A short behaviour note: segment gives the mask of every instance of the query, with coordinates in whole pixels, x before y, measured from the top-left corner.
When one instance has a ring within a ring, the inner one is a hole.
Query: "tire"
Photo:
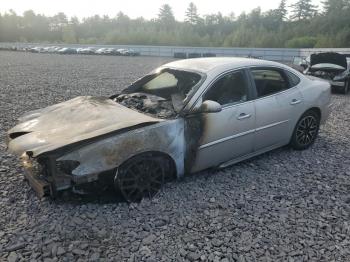
[[[302,115],[298,121],[294,129],[290,143],[291,147],[297,150],[303,150],[309,148],[314,142],[315,141],[319,131],[320,122],[320,118],[319,114],[312,110],[309,110]]]
[[[147,154],[134,157],[128,160],[118,168],[114,178],[114,183],[115,189],[119,191],[127,202],[140,202],[144,197],[153,198],[161,189],[165,181],[166,175],[170,173],[169,166],[169,160],[164,157],[151,154]]]
[[[346,80],[343,89],[342,87],[342,92],[343,94],[347,94],[349,91],[349,80]]]

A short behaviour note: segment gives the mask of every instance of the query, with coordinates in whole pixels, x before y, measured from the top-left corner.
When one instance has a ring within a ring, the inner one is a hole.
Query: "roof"
[[[201,72],[206,73],[215,69],[223,68],[221,69],[230,68],[235,68],[247,66],[281,66],[280,63],[264,60],[247,58],[235,57],[213,57],[211,58],[198,58],[179,60],[163,65],[163,67],[170,67],[188,70],[192,70]]]

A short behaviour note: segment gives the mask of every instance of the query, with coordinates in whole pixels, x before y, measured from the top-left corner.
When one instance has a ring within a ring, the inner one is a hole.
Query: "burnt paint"
[[[191,170],[196,159],[197,154],[201,139],[203,135],[205,123],[204,124],[204,119],[203,115],[198,113],[199,114],[194,114],[189,116],[185,118],[185,130],[184,128],[185,136],[185,143],[186,143],[184,159],[185,171],[186,175],[187,174],[191,173]]]

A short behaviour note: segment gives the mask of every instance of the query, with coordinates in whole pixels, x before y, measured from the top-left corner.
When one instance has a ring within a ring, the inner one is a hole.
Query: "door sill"
[[[263,149],[237,158],[230,160],[219,165],[218,168],[225,168],[232,165],[237,163],[248,159],[253,157],[267,152],[278,148],[286,145],[286,143],[279,143],[274,145]]]

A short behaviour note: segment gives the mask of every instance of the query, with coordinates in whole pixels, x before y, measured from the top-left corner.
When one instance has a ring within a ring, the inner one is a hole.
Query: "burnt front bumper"
[[[52,184],[45,177],[43,173],[44,173],[44,167],[40,164],[34,159],[29,158],[26,154],[21,157],[22,164],[24,169],[24,175],[26,179],[30,185],[34,190],[40,199],[41,198],[45,196],[54,195]]]
[[[64,163],[61,161],[56,161],[57,157],[53,155],[39,158],[33,158],[24,153],[21,157],[21,161],[24,168],[24,174],[26,179],[30,185],[35,191],[39,198],[46,196],[56,197],[58,192],[74,188],[74,186],[80,185],[86,183],[98,180],[98,174],[91,174],[84,176],[75,176],[70,172],[76,167],[73,165],[79,165],[79,162],[69,161]]]

